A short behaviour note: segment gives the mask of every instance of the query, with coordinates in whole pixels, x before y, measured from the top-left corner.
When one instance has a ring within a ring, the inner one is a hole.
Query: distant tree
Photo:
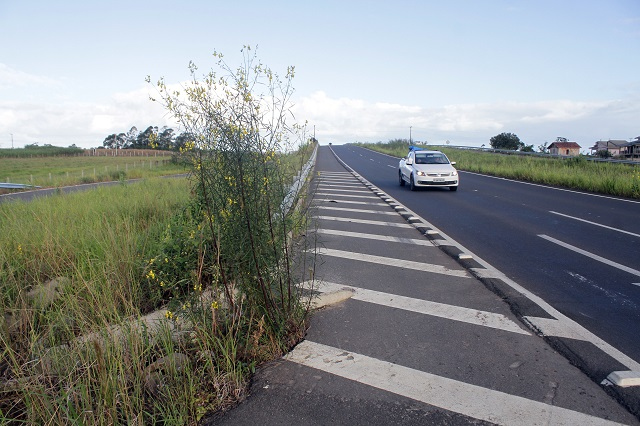
[[[604,150],[600,150],[596,152],[596,155],[601,158],[608,158],[612,157],[612,153],[605,149]]]
[[[126,133],[125,138],[125,148],[129,148],[133,147],[136,143],[139,132],[136,126],[132,126],[130,130]]]
[[[523,143],[523,145],[520,150],[520,151],[525,152],[534,152],[534,146],[532,145],[524,145]]]
[[[495,149],[514,150],[522,149],[524,147],[524,143],[520,141],[520,140],[516,134],[504,132],[494,136],[490,139],[490,143],[491,147]]]
[[[157,138],[158,132],[158,128],[155,126],[149,126],[144,131],[139,133],[137,136],[134,148],[142,149],[146,149],[150,148],[155,145]]]
[[[174,130],[165,126],[161,130],[157,137],[157,148],[163,150],[170,150],[173,148],[175,139]]]
[[[547,153],[548,151],[548,142],[543,142],[545,143],[538,146],[538,151],[542,153]]]
[[[115,133],[106,137],[104,141],[103,142],[103,147],[111,149],[114,149],[123,148],[123,147],[125,143],[125,134],[123,133],[115,134]]]

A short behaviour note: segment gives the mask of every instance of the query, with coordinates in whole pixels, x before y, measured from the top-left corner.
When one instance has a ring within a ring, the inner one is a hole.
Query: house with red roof
[[[578,156],[580,153],[581,146],[575,142],[556,141],[549,145],[548,149],[550,154],[554,155],[569,156]]]

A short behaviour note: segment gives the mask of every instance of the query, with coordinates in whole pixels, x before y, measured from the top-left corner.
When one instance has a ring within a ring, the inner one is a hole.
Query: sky
[[[155,87],[145,82],[147,76],[174,84],[189,80],[188,62],[193,61],[203,73],[216,67],[213,51],[221,52],[231,67],[240,65],[243,45],[253,46],[262,63],[284,76],[288,66],[295,66],[293,110],[296,122],[305,123],[321,143],[375,142],[401,138],[433,144],[488,146],[490,137],[503,132],[515,133],[525,144],[537,146],[563,137],[579,143],[585,153],[597,140],[632,139],[640,135],[640,0],[415,0],[218,1],[56,0],[0,0],[0,148],[20,147],[26,144],[90,147],[102,146],[106,135],[154,126],[179,128],[159,103],[148,100]]]

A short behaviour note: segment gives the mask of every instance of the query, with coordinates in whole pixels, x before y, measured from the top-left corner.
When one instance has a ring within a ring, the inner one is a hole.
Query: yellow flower
[[[219,308],[219,305],[217,301],[213,301],[212,303],[211,301],[211,308],[215,310]]]
[[[18,253],[22,253],[22,246],[19,244],[17,248]]]
[[[156,277],[154,272],[152,271],[154,270],[151,270],[148,272],[146,277],[149,279],[155,279],[155,277]]]
[[[173,319],[174,317],[174,313],[169,310],[167,310],[166,314],[165,312],[165,317],[168,319]]]

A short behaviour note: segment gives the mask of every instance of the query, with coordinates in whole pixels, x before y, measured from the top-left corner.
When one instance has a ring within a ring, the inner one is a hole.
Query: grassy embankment
[[[194,424],[206,413],[226,406],[240,397],[251,373],[258,364],[281,354],[283,344],[264,334],[259,318],[249,321],[226,313],[223,300],[213,284],[204,280],[201,221],[188,214],[193,204],[188,180],[151,178],[137,183],[71,194],[63,194],[26,203],[12,202],[0,204],[0,307],[0,424],[19,422],[33,424]],[[301,165],[311,153],[307,150],[285,156],[283,163]],[[131,320],[163,307],[155,322],[142,324]]]
[[[52,148],[40,148],[36,150],[30,149],[0,149],[0,182],[6,182],[44,187],[57,187],[98,182],[143,178],[166,175],[184,173],[185,169],[183,165],[176,163],[171,153],[163,152],[135,150],[120,150],[117,156],[107,155],[109,150],[98,150],[99,155],[87,155],[89,151],[67,148]]]
[[[441,150],[452,160],[456,162],[456,167],[460,170],[485,174],[530,182],[609,195],[633,198],[640,198],[640,166],[621,164],[597,162],[592,162],[581,156],[567,159],[512,155],[494,153],[442,147],[429,146],[425,148]],[[394,156],[401,157],[406,155],[408,148],[406,141],[392,141],[388,143],[362,144],[358,145]]]

